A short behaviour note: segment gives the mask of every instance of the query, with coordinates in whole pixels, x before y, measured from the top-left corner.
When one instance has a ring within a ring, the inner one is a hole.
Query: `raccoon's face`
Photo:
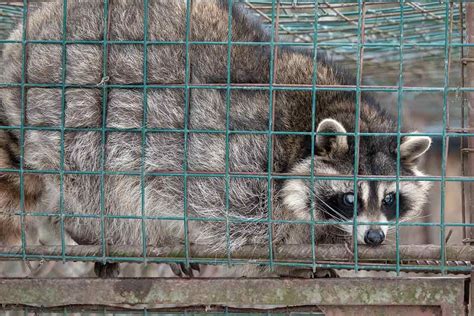
[[[314,167],[315,174],[324,175],[323,179],[315,177],[313,185],[307,179],[292,179],[285,182],[283,189],[283,204],[297,219],[310,220],[314,209],[313,219],[341,222],[345,223],[330,225],[330,229],[324,230],[340,239],[351,238],[354,234],[353,224],[355,203],[357,206],[357,230],[355,238],[361,243],[376,246],[384,241],[390,229],[395,227],[384,223],[397,221],[397,184],[392,178],[396,176],[397,146],[397,137],[360,137],[358,175],[391,176],[391,181],[374,181],[358,179],[356,191],[352,178],[354,173],[354,142],[345,135],[331,136],[317,135],[316,140]],[[420,212],[426,200],[430,184],[425,181],[399,181],[398,215],[401,222],[412,218]],[[423,176],[417,168],[418,159],[430,148],[431,138],[422,136],[410,136],[401,138],[400,149],[400,176]],[[317,132],[346,133],[345,129],[337,120],[325,119],[319,124]],[[311,156],[294,166],[292,173],[308,175],[311,169]],[[338,176],[343,179],[327,179],[332,176]]]

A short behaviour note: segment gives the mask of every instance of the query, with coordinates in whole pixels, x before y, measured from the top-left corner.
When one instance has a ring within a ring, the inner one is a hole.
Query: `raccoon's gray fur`
[[[229,131],[260,131],[260,134],[230,133],[228,149],[225,133],[172,132],[167,129],[226,130],[226,89],[147,88],[146,122],[143,114],[144,88],[109,88],[105,96],[101,84],[143,84],[144,44],[108,44],[105,62],[102,44],[66,44],[65,82],[69,85],[89,85],[65,88],[65,127],[70,128],[96,128],[94,131],[65,131],[64,136],[64,169],[97,173],[85,175],[64,174],[64,213],[97,215],[93,218],[66,217],[65,229],[79,244],[100,244],[101,240],[101,170],[120,172],[103,178],[103,210],[105,215],[125,215],[133,218],[105,218],[105,240],[110,244],[139,244],[143,242],[141,216],[170,218],[165,220],[145,219],[146,243],[155,246],[183,243],[185,232],[182,217],[187,209],[189,242],[207,245],[216,251],[226,251],[228,234],[231,251],[245,244],[269,244],[268,184],[265,178],[230,177],[228,188],[229,200],[226,212],[226,178],[188,175],[186,188],[187,200],[185,205],[183,176],[145,175],[143,184],[139,173],[181,172],[186,164],[188,173],[224,173],[226,169],[226,149],[229,154],[229,172],[243,174],[268,172],[268,136],[270,91],[263,89],[231,89],[230,95]],[[150,0],[148,10],[148,41],[178,41],[178,44],[149,45],[147,51],[147,84],[174,85],[186,83],[186,45],[181,43],[186,39],[186,0]],[[354,187],[352,181],[316,180],[313,189],[307,179],[280,180],[275,179],[271,198],[273,202],[271,218],[275,220],[310,220],[313,205],[316,220],[352,218],[352,209],[341,204]],[[66,40],[144,40],[143,0],[113,1],[109,3],[108,35],[104,34],[104,1],[68,1]],[[62,44],[31,44],[27,45],[26,82],[31,83],[53,83],[55,88],[31,87],[26,90],[25,125],[61,127]],[[316,128],[318,132],[354,132],[356,93],[340,91],[318,91],[316,98]],[[249,45],[233,44],[231,48],[230,81],[234,84],[269,84],[271,52],[268,45]],[[312,91],[276,90],[273,126],[276,131],[312,131]],[[228,14],[225,1],[195,0],[192,7],[189,40],[228,42]],[[227,45],[191,45],[189,49],[189,79],[191,84],[225,84],[227,80]],[[353,175],[354,137],[317,135],[316,141],[315,173]],[[273,172],[309,175],[311,160],[311,136],[277,135],[273,137]],[[360,137],[359,175],[396,175],[397,137]],[[26,130],[25,136],[24,166],[38,170],[59,170],[61,166],[61,132]],[[395,218],[395,206],[383,206],[384,197],[395,191],[395,182],[363,182],[358,183],[359,203],[359,221],[385,221]],[[280,47],[275,65],[274,84],[312,84],[313,58],[309,53]],[[27,37],[33,40],[62,40],[62,6],[61,2],[44,4],[28,18]],[[369,97],[363,96],[360,105],[360,132],[393,132],[397,130],[395,120],[387,114]],[[236,5],[233,9],[232,42],[269,42],[269,36]],[[422,175],[417,168],[418,158],[431,146],[429,137],[403,137],[400,152],[402,175]],[[426,199],[428,187],[427,182],[400,182],[400,215],[404,218],[419,212]],[[272,230],[273,243],[310,243],[310,226],[305,224],[274,224]],[[21,83],[21,44],[8,44],[4,52],[3,82]],[[322,57],[317,63],[317,84],[322,85],[349,85],[355,82]],[[9,125],[21,125],[20,87],[0,90],[3,107]],[[316,226],[315,234],[318,242],[331,243],[351,238],[352,226],[342,225]],[[44,177],[43,211],[58,211],[60,187],[58,174]],[[133,129],[129,131],[109,131],[103,136],[99,129],[104,123],[107,128]],[[359,224],[358,238],[362,243],[368,227]],[[141,132],[145,120],[146,128],[167,130],[147,132],[145,141]],[[185,124],[187,91],[189,94],[189,116]],[[21,39],[21,27],[12,34],[11,39]],[[137,175],[122,175],[121,171],[134,171]],[[310,190],[315,192],[314,204],[310,202]],[[142,184],[144,188],[144,210],[142,214]],[[106,143],[102,162],[102,140]]]

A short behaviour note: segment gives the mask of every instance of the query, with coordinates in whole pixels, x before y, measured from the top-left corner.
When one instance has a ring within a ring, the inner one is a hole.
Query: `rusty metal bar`
[[[317,84],[315,87],[322,91],[354,91],[358,88],[362,91],[391,92],[396,92],[400,89],[398,86],[388,85],[362,84],[359,86],[349,84],[345,85],[331,84]],[[233,89],[240,89],[269,90],[270,86],[268,83],[233,83],[229,85],[217,82],[209,83],[193,83],[188,86],[193,89],[225,89],[229,86]],[[313,86],[309,84],[276,83],[272,85],[275,90],[302,91],[311,91]],[[443,87],[407,86],[400,88],[408,92],[426,92],[430,93],[443,92]],[[180,89],[185,87],[185,84],[180,83],[176,83],[171,84],[155,82],[149,82],[148,85],[152,88],[160,89],[161,88]],[[105,83],[102,87],[121,89],[126,89],[143,88],[143,84],[139,83],[115,84],[109,84]],[[26,83],[25,87],[31,88],[40,87],[46,89],[54,89],[60,87],[60,84],[51,84],[47,86],[36,83]],[[74,88],[93,89],[97,88],[98,84],[71,84],[67,83],[66,88]],[[474,87],[459,88],[449,87],[448,92],[467,91],[472,91]],[[0,88],[11,88],[21,86],[16,83],[1,83]],[[39,41],[27,40],[27,43],[38,44],[44,44],[48,42],[37,43]],[[58,44],[58,41],[50,40],[51,44]],[[8,43],[20,43],[20,41],[14,41]],[[277,46],[285,42],[274,43]],[[190,42],[194,44],[197,43],[203,44],[200,42]],[[110,41],[114,44],[118,44],[118,42]],[[371,47],[367,43],[364,47]],[[130,41],[133,45],[137,42]],[[262,45],[268,45],[265,41]],[[240,42],[235,42],[237,46]],[[405,46],[410,47],[410,43]]]
[[[335,305],[370,306],[417,306],[424,305],[439,307],[443,315],[464,315],[465,305],[464,298],[465,278],[453,277],[443,277],[441,278],[359,278],[311,279],[179,279],[173,278],[103,279],[0,279],[0,303],[4,308],[10,306],[41,306],[45,308],[74,305],[91,306],[120,306],[132,309],[204,306],[225,306],[255,308],[313,306],[330,307]]]
[[[466,3],[466,43],[474,43],[474,3]],[[466,76],[464,80],[465,87],[474,87],[474,62],[469,60],[474,59],[474,48],[469,47],[467,57],[464,64]],[[468,137],[467,142],[467,148],[470,150],[466,152],[467,156],[467,165],[465,169],[467,173],[466,175],[470,176],[474,175],[474,155],[471,151],[474,147],[474,137]],[[467,128],[474,128],[474,92],[466,92],[465,93],[468,105],[467,114]],[[469,189],[466,195],[467,200],[466,202],[467,210],[470,215],[470,223],[474,223],[474,202],[473,198],[474,194],[474,185],[470,183],[466,185]],[[474,229],[472,226],[469,233],[469,238],[474,239]]]
[[[385,306],[338,306],[324,307],[323,310],[325,316],[334,316],[357,315],[379,315],[388,316],[411,315],[436,316],[441,315],[450,315],[452,314],[443,313],[443,309],[439,306],[400,306],[389,305]]]
[[[440,245],[400,245],[400,260],[440,260]],[[363,261],[389,261],[396,260],[396,247],[392,245],[382,245],[376,248],[363,245],[359,245],[358,250],[359,259]],[[285,245],[283,246],[275,246],[274,251],[275,259],[280,261],[291,260],[312,260],[311,245]],[[353,254],[346,245],[317,245],[315,249],[318,260],[325,261],[349,261],[353,259]],[[264,246],[248,245],[230,253],[233,259],[241,259],[268,260],[268,248]],[[474,261],[474,246],[466,245],[447,245],[446,250],[446,259],[450,261]],[[167,247],[147,247],[146,257],[151,258],[184,258],[184,245]],[[141,246],[124,246],[110,245],[109,250],[110,257],[120,257],[120,261],[127,262],[127,257],[143,257],[143,250]],[[65,247],[65,255],[75,257],[88,257],[101,256],[101,246],[92,246],[76,245]],[[62,260],[61,246],[29,246],[24,249],[27,255],[36,256],[38,260],[42,260],[41,256],[58,256],[58,260]],[[227,253],[217,253],[211,250],[206,246],[190,245],[190,256],[195,259],[204,258],[223,259],[227,258]],[[22,254],[23,250],[21,246],[0,247],[0,259],[18,259],[18,255]]]
[[[467,48],[467,58],[464,54],[464,46],[462,49],[462,87],[474,87],[474,48],[470,47]],[[463,176],[470,176],[474,175],[474,137],[467,137],[467,148],[462,147],[462,166]],[[463,201],[463,219],[466,219],[465,213],[469,214],[469,223],[474,223],[474,185],[471,183],[463,183],[462,189]],[[474,92],[466,91],[463,95],[463,114],[467,114],[466,127],[470,129],[474,128]],[[474,43],[474,3],[466,3],[466,39],[465,43]],[[469,315],[474,315],[474,270],[471,270],[469,299]],[[474,228],[470,226],[469,233],[469,237],[472,241],[474,237]],[[467,113],[464,105],[467,101]],[[462,118],[464,127],[464,116]]]
[[[46,311],[50,313],[54,312],[66,315],[70,313],[96,313],[100,315],[112,314],[114,312],[122,312],[126,311],[128,315],[147,315],[151,312],[169,313],[169,315],[181,315],[189,313],[196,315],[212,313],[226,314],[235,313],[252,313],[252,315],[270,315],[274,314],[283,315],[323,315],[321,308],[314,306],[273,308],[269,309],[241,308],[213,306],[197,306],[182,308],[172,308],[146,309],[135,311],[129,309],[116,307],[73,306],[52,308],[32,307],[28,307],[14,306],[4,311],[11,311],[22,312],[22,314],[29,314],[40,315]],[[352,305],[350,306],[323,306],[325,316],[337,316],[365,314],[370,315],[382,315],[387,316],[412,315],[437,316],[442,313],[441,306],[398,306],[394,305],[386,306],[361,306]]]
[[[467,187],[465,182],[461,182],[461,201],[462,219],[462,223],[467,223],[466,197],[468,193],[467,191]],[[466,169],[465,156],[465,151],[469,151],[469,148],[465,148],[465,144],[466,140],[465,137],[460,137],[460,144],[461,152],[460,156],[461,170],[463,176],[467,175]],[[466,102],[465,93],[464,90],[461,94],[461,130],[465,131],[470,129],[465,126],[466,108]],[[465,87],[465,67],[466,63],[462,61],[464,60],[465,48],[461,47],[460,51],[461,57],[461,73],[460,75],[461,87]],[[460,14],[459,29],[464,30],[464,9],[462,1],[459,6]],[[463,226],[462,231],[462,236],[463,240],[467,240],[468,228],[469,227]],[[460,32],[461,43],[465,42],[464,32]]]

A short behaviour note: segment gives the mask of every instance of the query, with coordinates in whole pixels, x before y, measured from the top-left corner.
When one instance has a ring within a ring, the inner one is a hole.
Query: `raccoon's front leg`
[[[0,213],[0,246],[6,245],[10,246],[17,245],[21,245],[21,232],[19,220],[13,215]]]
[[[195,276],[193,270],[195,270],[200,273],[200,264],[190,263],[189,267],[186,267],[184,263],[178,263],[180,264],[174,263],[169,264],[169,265],[172,271],[175,275],[179,277],[183,277],[187,276],[187,277],[191,278]]]
[[[63,239],[65,245],[79,245],[82,243],[78,240],[76,240],[66,231],[64,231],[64,236],[61,236],[60,223],[55,219],[40,217],[34,222],[38,232],[38,240],[41,245],[45,245],[56,246],[61,244],[61,240]],[[120,273],[120,268],[118,263],[106,263],[96,262],[94,266],[94,271],[96,275],[101,278],[110,278],[117,277]]]
[[[20,177],[16,175],[0,173],[0,244],[5,245],[21,245],[21,220],[20,216],[15,214],[21,211],[21,198]],[[23,208],[24,212],[33,212],[37,207],[37,201],[40,197],[42,193],[42,187],[41,182],[37,176],[28,174],[24,175],[23,188]],[[2,150],[0,147],[0,168],[14,168],[11,166],[5,166],[2,155]],[[25,229],[29,227],[34,220],[30,217],[25,217]]]
[[[119,263],[106,263],[96,262],[94,266],[94,271],[96,275],[97,276],[101,278],[114,278],[119,276],[120,272],[120,268]]]

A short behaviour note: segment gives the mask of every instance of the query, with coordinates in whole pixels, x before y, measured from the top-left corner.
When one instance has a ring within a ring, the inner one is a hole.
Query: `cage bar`
[[[474,185],[471,183],[462,183],[463,213],[463,221],[466,222],[468,220],[471,225],[474,221]],[[467,86],[474,87],[474,48],[468,46],[467,53],[467,58],[464,57],[464,49],[462,49],[461,62],[462,74],[462,84]],[[461,151],[463,175],[474,176],[474,137],[467,137],[467,147],[463,147],[465,143],[463,138]],[[474,128],[474,92],[466,92],[465,96],[467,100],[463,99],[463,105],[462,109],[463,113],[462,125],[467,124],[467,130]],[[474,3],[466,3],[466,43],[474,43]],[[474,270],[471,270],[469,292],[470,290],[469,301],[469,315],[474,314]],[[468,236],[465,228],[463,232],[464,241],[470,245],[474,245],[474,228],[470,227],[468,230]],[[464,115],[468,116],[465,124]],[[467,102],[467,110],[465,107],[466,100]],[[464,76],[466,73],[466,79]]]

